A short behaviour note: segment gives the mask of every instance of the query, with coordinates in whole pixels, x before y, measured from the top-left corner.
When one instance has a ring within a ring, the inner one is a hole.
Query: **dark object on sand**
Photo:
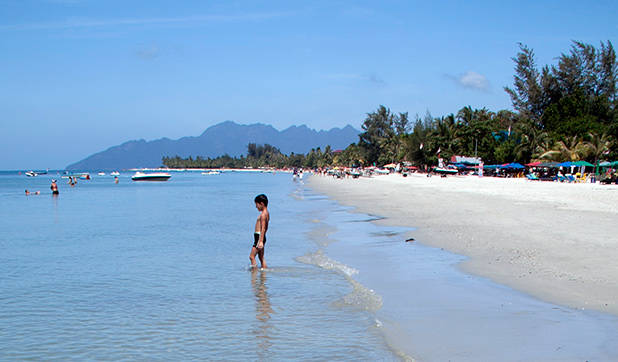
[[[410,239],[406,239],[405,242],[413,242],[416,240],[413,238],[408,238]]]

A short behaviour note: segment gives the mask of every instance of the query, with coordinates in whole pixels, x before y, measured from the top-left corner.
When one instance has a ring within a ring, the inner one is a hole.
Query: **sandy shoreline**
[[[380,223],[418,228],[411,235],[419,242],[468,256],[469,260],[461,265],[464,270],[485,277],[548,301],[577,308],[593,309],[618,315],[618,197],[618,187],[589,184],[565,184],[534,182],[518,179],[475,178],[471,177],[428,178],[423,175],[413,175],[404,179],[399,174],[369,178],[337,180],[331,177],[313,176],[309,178],[309,186],[345,205],[355,206],[360,212],[387,217]]]

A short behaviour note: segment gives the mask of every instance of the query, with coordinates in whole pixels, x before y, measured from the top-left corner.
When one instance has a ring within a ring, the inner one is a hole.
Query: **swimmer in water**
[[[55,195],[59,195],[58,185],[57,184],[55,179],[53,179],[51,184],[50,189],[52,190],[52,194]]]
[[[267,208],[268,204],[268,198],[263,193],[254,198],[255,205],[260,214],[256,222],[254,236],[254,241],[249,258],[250,258],[252,268],[257,266],[255,259],[256,254],[259,258],[262,268],[267,268],[264,258],[264,248],[266,240],[266,234],[268,229],[269,219],[269,213]]]

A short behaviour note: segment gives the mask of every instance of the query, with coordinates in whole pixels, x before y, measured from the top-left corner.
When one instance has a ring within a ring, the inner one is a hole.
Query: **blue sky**
[[[320,130],[351,124],[359,129],[365,115],[383,104],[395,111],[424,115],[428,109],[434,116],[455,112],[465,105],[493,110],[512,108],[503,87],[512,83],[513,61],[519,41],[535,49],[539,64],[553,64],[560,53],[568,51],[572,39],[595,44],[608,40],[618,47],[618,2],[548,1],[225,1],[2,0],[0,6],[0,169],[61,168],[93,153],[128,140],[198,135],[212,125],[229,119],[244,124],[263,122],[281,129],[301,123]]]

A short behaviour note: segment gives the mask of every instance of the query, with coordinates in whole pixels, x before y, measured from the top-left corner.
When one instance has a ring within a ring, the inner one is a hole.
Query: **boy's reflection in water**
[[[272,344],[270,340],[271,339],[269,331],[273,326],[269,323],[273,312],[267,290],[266,281],[267,272],[256,268],[251,268],[251,280],[256,302],[256,318],[258,321],[258,325],[254,332],[258,340],[258,349],[257,351],[260,357],[269,357],[265,354],[261,354],[266,353]]]

